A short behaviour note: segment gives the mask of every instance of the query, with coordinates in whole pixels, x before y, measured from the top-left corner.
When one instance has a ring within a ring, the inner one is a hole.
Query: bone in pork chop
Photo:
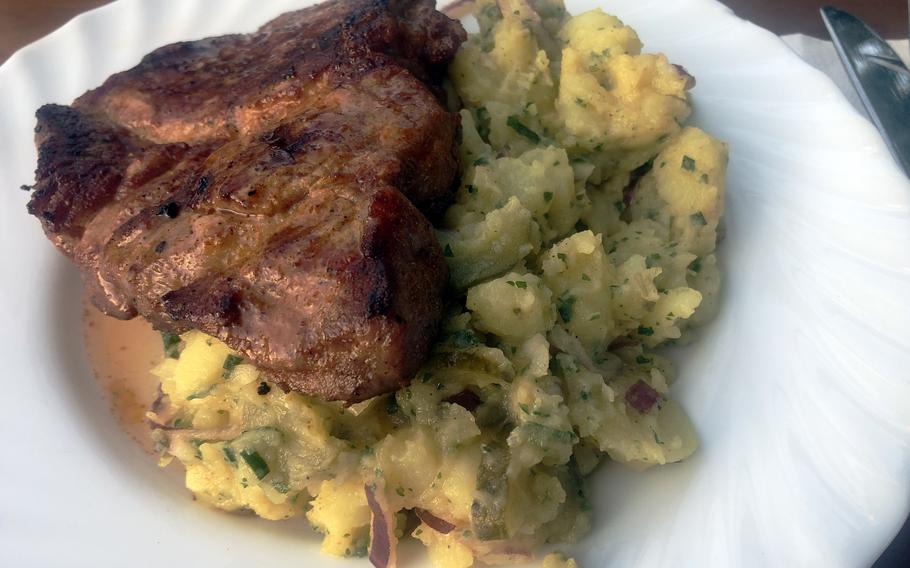
[[[440,78],[465,36],[460,24],[435,11],[430,0],[338,0],[280,16],[253,34],[227,36],[165,46],[146,56],[136,68],[115,75],[68,106],[50,105],[39,108],[36,141],[40,149],[36,187],[29,206],[51,240],[79,265],[93,302],[106,314],[126,319],[141,315],[159,329],[176,333],[196,328],[221,339],[286,388],[332,400],[359,401],[405,385],[425,359],[441,317],[447,269],[427,215],[442,210],[451,196],[457,169],[458,118],[441,106]]]

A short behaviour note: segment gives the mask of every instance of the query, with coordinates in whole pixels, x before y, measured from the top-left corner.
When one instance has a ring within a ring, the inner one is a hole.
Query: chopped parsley
[[[702,212],[699,211],[689,216],[691,220],[695,224],[703,226],[707,225],[707,222]]]
[[[476,333],[469,329],[457,331],[450,336],[454,345],[459,348],[465,348],[472,347],[480,343],[480,339]]]
[[[697,258],[691,262],[689,266],[689,269],[696,273],[699,273],[702,267],[702,263],[701,258]]]
[[[570,323],[572,319],[574,307],[576,300],[575,296],[565,295],[557,301],[557,310],[563,322]]]
[[[552,199],[554,194],[552,193],[554,192],[544,192],[544,194],[543,194],[545,202],[550,202]]]
[[[654,332],[653,328],[644,326],[639,326],[637,330],[638,334],[644,336],[651,336],[655,333]]]
[[[400,408],[398,404],[397,399],[393,394],[388,397],[386,405],[386,411],[388,415],[395,415],[399,412]]]
[[[223,364],[223,378],[228,379],[230,378],[235,367],[240,364],[244,360],[240,357],[232,354],[229,354],[226,358]]]
[[[444,256],[450,258],[454,257],[454,253],[450,245],[446,244],[443,251],[444,252]]]
[[[591,281],[591,279],[586,273],[582,273],[581,277],[583,281]]]
[[[652,362],[652,360],[642,355],[638,355],[635,359],[636,363],[643,365],[648,364]]]
[[[173,358],[179,358],[179,346],[181,339],[179,335],[165,332],[161,333],[166,357]]]
[[[520,118],[516,115],[512,115],[507,118],[507,125],[520,135],[526,138],[535,144],[539,144],[541,140],[538,134],[521,122]]]
[[[476,126],[478,134],[485,142],[489,142],[490,130],[490,115],[488,110],[484,107],[480,107],[475,110]]]
[[[654,253],[646,256],[646,268],[652,268],[657,262],[657,261],[661,259],[661,255],[658,253]]]

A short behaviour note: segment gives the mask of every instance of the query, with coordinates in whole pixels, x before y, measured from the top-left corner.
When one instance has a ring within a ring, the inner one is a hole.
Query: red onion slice
[[[659,393],[649,385],[641,380],[639,380],[628,388],[624,396],[625,401],[638,412],[642,414],[648,413],[660,397]]]
[[[453,524],[438,517],[437,517],[428,511],[420,508],[415,508],[414,511],[419,520],[432,529],[442,534],[448,534],[457,527]]]
[[[466,389],[445,399],[444,401],[450,403],[458,405],[470,412],[473,412],[480,404],[482,402],[479,396],[471,390]]]
[[[364,487],[368,505],[371,511],[371,533],[369,551],[369,559],[376,568],[396,568],[397,562],[397,538],[394,532],[395,523],[393,515],[381,494],[376,493],[375,486],[366,483]]]

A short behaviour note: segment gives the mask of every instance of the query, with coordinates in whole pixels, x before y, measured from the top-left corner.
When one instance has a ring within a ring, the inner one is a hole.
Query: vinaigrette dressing
[[[111,408],[112,413],[126,433],[149,453],[154,453],[145,414],[157,396],[158,379],[149,372],[164,357],[160,335],[148,322],[141,318],[124,321],[106,316],[86,301],[83,320],[83,333],[86,350],[94,376]]]

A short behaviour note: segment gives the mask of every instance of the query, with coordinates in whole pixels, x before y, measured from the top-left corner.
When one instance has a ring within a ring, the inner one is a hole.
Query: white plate
[[[679,354],[681,377],[676,390],[700,431],[703,447],[689,462],[639,474],[608,465],[591,482],[596,514],[594,532],[573,549],[584,566],[854,566],[870,564],[894,535],[908,512],[910,407],[910,185],[897,170],[873,127],[855,113],[828,79],[799,60],[775,36],[741,20],[712,0],[612,0],[606,8],[636,27],[649,50],[662,50],[697,76],[695,123],[732,144],[726,240],[720,246],[725,285],[722,313],[699,342]],[[14,55],[0,70],[0,272],[0,347],[5,376],[0,408],[0,564],[6,566],[366,566],[318,556],[318,538],[302,523],[273,523],[212,512],[192,502],[178,479],[159,470],[118,428],[88,371],[80,335],[80,286],[74,269],[45,239],[36,220],[25,214],[26,193],[15,188],[31,182],[36,156],[32,141],[35,108],[46,102],[66,103],[161,44],[222,33],[250,31],[281,12],[309,3],[295,0],[122,0],[79,17],[59,31]],[[600,5],[597,1],[569,2],[573,14]],[[420,551],[409,550],[410,566],[422,565]]]

